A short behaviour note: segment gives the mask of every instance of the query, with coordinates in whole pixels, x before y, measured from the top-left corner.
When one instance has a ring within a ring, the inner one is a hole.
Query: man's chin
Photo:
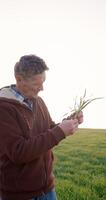
[[[36,98],[38,97],[38,92],[36,95],[35,93],[33,97]]]
[[[38,97],[38,94],[33,94],[35,95],[31,95],[28,97],[30,100],[34,100],[33,99]]]

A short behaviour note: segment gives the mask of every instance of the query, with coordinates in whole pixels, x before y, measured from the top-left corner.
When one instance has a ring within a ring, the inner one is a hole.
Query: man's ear
[[[16,78],[17,83],[19,83],[23,81],[23,77],[20,75],[15,75],[15,80]]]

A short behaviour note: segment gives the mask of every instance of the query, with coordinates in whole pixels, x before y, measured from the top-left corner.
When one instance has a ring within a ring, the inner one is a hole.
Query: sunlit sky
[[[40,94],[45,101],[52,117],[54,121],[58,122],[62,119],[64,114],[73,106],[76,95],[78,98],[83,95],[85,87],[87,91],[87,98],[91,97],[104,97],[104,99],[98,100],[88,105],[84,110],[84,123],[79,127],[90,128],[106,128],[106,77],[105,69],[106,67],[106,0],[0,0],[0,50],[1,54],[0,63],[0,67],[1,71],[0,76],[0,87],[1,87],[15,83],[14,74],[13,75],[14,64],[18,61],[21,56],[28,54],[35,54],[43,58],[46,62],[50,70],[47,73],[47,79],[44,85],[44,91]]]

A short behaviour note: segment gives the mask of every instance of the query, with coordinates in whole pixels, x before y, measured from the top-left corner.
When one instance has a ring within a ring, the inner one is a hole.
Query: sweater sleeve
[[[65,136],[63,132],[58,125],[53,128],[49,129],[45,132],[43,133],[39,133],[39,135],[37,136],[33,136],[25,137],[22,135],[22,131],[18,124],[18,121],[16,120],[16,116],[14,111],[12,107],[8,107],[4,105],[5,106],[0,106],[0,155],[3,156],[7,156],[7,158],[13,162],[18,164],[27,163],[32,161],[37,158],[44,153],[45,153],[50,149],[57,145],[59,142],[65,138]],[[25,131],[30,131],[28,130],[27,130]]]

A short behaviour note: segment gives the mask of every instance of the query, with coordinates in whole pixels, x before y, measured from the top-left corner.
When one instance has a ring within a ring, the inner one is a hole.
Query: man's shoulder
[[[45,105],[45,102],[42,97],[38,96],[37,98],[37,102],[40,104]]]
[[[8,99],[4,97],[0,97],[0,107],[8,109],[10,109],[15,106],[14,105],[15,100]]]

